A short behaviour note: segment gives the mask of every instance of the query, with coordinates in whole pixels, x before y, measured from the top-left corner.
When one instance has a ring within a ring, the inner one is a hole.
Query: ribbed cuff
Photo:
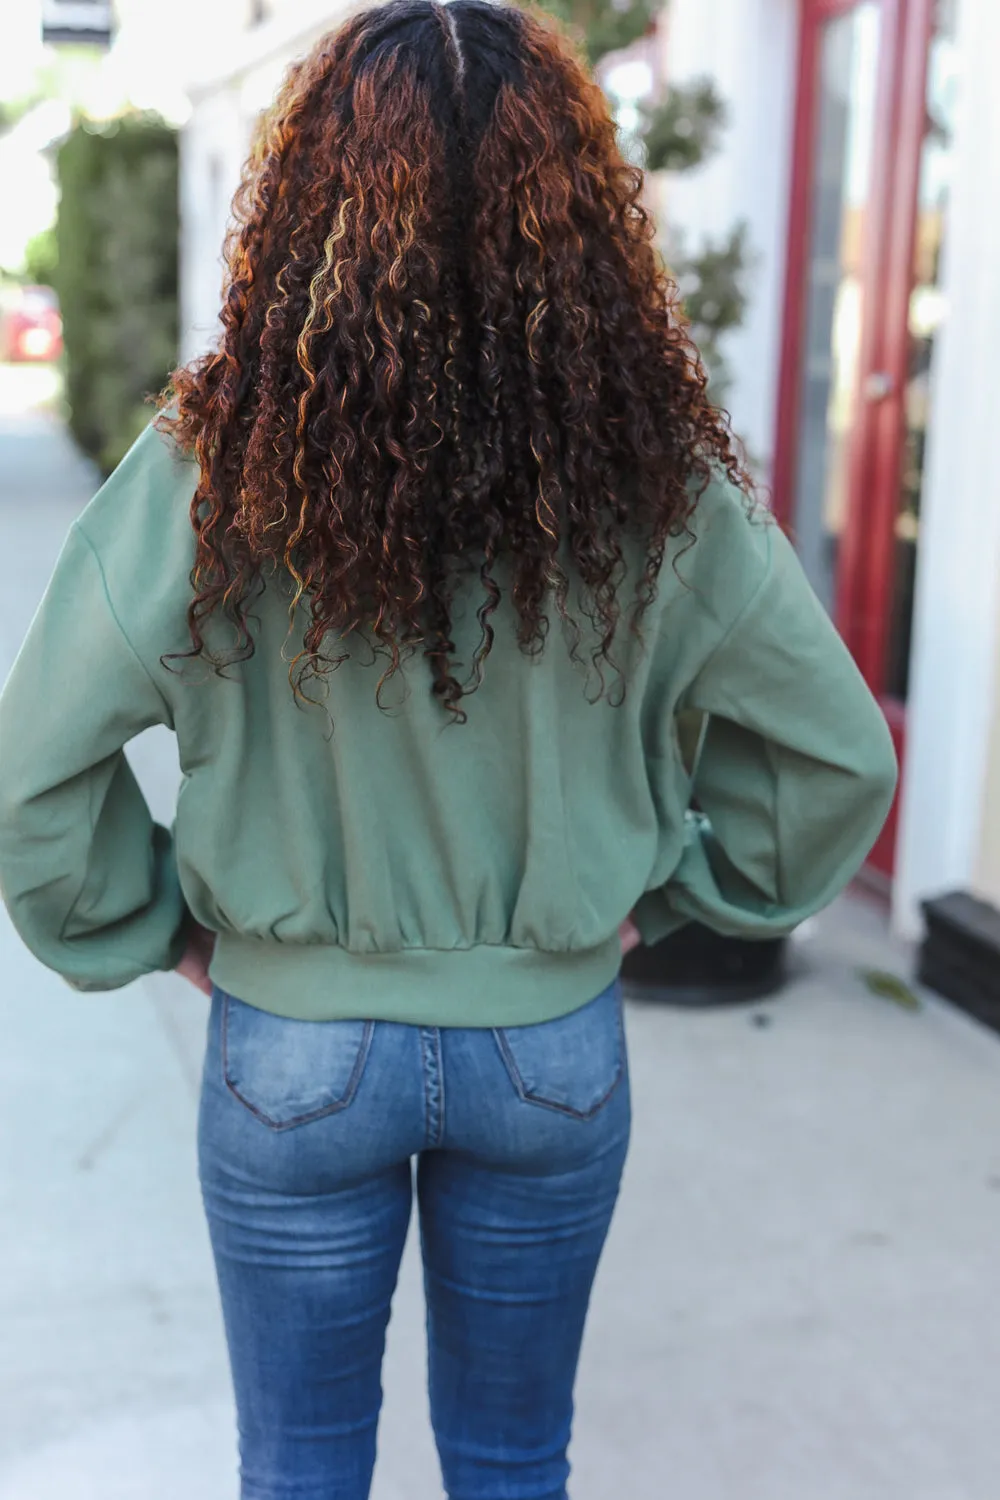
[[[661,941],[688,923],[691,919],[677,912],[671,905],[665,889],[661,888],[645,893],[636,904],[631,914],[645,945],[651,946]]]

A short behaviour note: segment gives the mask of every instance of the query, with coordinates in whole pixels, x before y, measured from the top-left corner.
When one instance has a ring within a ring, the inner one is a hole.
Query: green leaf
[[[905,1009],[916,1011],[922,1009],[922,1002],[906,982],[890,972],[878,970],[862,970],[860,976],[871,993],[889,1000]]]
[[[584,52],[592,67],[608,53],[626,48],[649,31],[660,9],[649,0],[623,0],[619,5],[612,0],[543,0],[541,8],[557,18],[578,34]]]
[[[632,4],[620,8],[614,5],[600,6],[601,12],[588,29],[586,36],[586,52],[592,67],[605,55],[625,48],[647,34],[654,22],[655,10],[646,0],[633,0]]]
[[[38,103],[41,95],[34,91],[17,98],[0,100],[0,135],[5,134],[15,126],[22,117],[26,114]]]
[[[670,259],[684,302],[685,312],[697,337],[712,336],[716,338],[741,324],[746,311],[747,299],[743,278],[749,262],[747,225],[740,223],[722,241],[705,240],[697,254],[687,255],[680,251]]]
[[[726,120],[725,106],[710,80],[702,78],[685,85],[674,85],[660,104],[644,106],[641,111],[647,170],[685,171],[693,168],[715,149]]]
[[[33,236],[28,242],[25,253],[25,277],[32,284],[55,287],[57,283],[58,261],[58,251],[55,227],[51,226]]]

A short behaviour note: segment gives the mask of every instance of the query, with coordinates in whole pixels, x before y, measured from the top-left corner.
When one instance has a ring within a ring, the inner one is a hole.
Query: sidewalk
[[[886,940],[876,911],[847,899],[799,936],[793,981],[783,995],[757,1007],[699,1013],[629,1005],[636,1130],[625,1190],[597,1290],[580,1383],[573,1500],[995,1500],[1000,1490],[1000,1299],[996,1291],[1000,1219],[1000,1040],[933,997],[912,1013],[869,993],[856,972],[867,965],[906,974],[909,956]],[[194,1129],[205,1001],[171,977],[158,976],[115,996],[76,996],[31,960],[0,916],[0,1199],[6,1231],[0,1243],[0,1500],[236,1500],[233,1421],[217,1305],[195,1178]],[[0,432],[1,676],[84,486],[58,428],[44,438],[67,483],[18,492]],[[390,1336],[377,1500],[440,1500],[425,1411],[419,1270],[410,1245]],[[135,754],[141,777],[162,814],[177,771],[166,735],[146,737]]]

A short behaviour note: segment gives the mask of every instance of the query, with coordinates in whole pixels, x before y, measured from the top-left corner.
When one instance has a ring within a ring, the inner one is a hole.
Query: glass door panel
[[[826,20],[821,26],[816,71],[816,119],[811,177],[812,182],[804,292],[805,318],[801,363],[792,522],[796,545],[808,576],[826,607],[834,609],[838,552],[848,512],[850,436],[854,422],[861,345],[863,260],[873,172],[881,15],[879,0],[864,0],[849,10]]]

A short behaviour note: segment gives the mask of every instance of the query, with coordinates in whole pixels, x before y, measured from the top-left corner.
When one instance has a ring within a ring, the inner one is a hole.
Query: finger
[[[619,930],[622,953],[626,955],[642,943],[641,934],[632,919],[627,919],[621,926]]]

